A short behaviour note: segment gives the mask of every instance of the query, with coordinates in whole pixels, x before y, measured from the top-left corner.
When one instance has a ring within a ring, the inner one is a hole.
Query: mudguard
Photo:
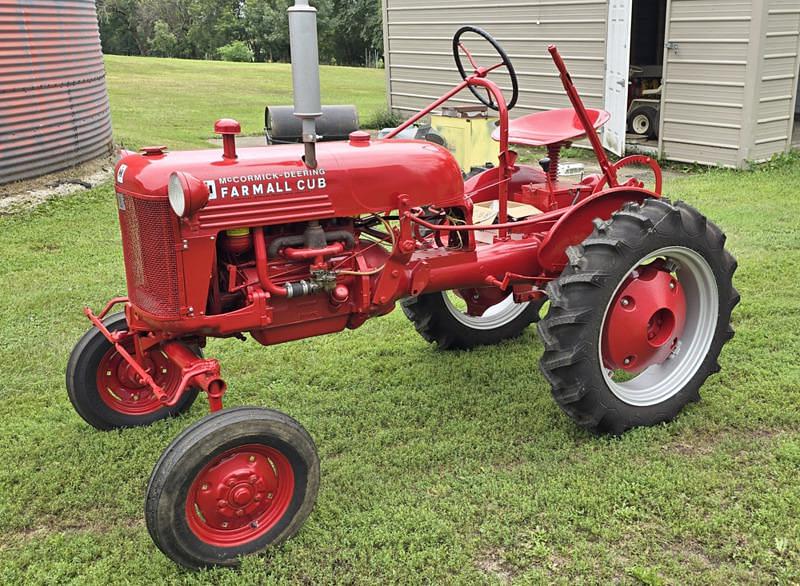
[[[591,234],[593,229],[593,219],[609,220],[613,212],[619,210],[626,202],[633,202],[642,203],[645,199],[659,197],[654,193],[644,189],[631,187],[618,187],[599,192],[590,196],[569,209],[552,227],[543,240],[538,252],[539,265],[548,273],[559,273],[567,263],[566,248],[579,244]]]

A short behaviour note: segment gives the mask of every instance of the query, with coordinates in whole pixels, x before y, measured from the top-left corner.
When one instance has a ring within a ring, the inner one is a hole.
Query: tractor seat
[[[573,141],[585,136],[585,131],[575,111],[570,108],[545,111],[526,115],[509,122],[509,144],[528,146],[543,146]],[[594,109],[587,109],[587,113],[595,129],[600,127],[609,120],[610,114],[604,110]],[[499,140],[499,127],[492,134],[493,140]]]

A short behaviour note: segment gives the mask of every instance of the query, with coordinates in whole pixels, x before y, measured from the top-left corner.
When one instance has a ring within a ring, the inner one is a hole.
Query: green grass
[[[322,463],[322,484],[316,509],[296,538],[262,556],[248,557],[241,571],[184,572],[159,553],[142,523],[145,484],[157,457],[179,431],[208,412],[200,400],[186,416],[146,428],[107,433],[93,431],[72,411],[64,387],[64,369],[72,346],[88,325],[80,310],[86,304],[96,308],[126,289],[113,194],[109,186],[49,203],[29,213],[0,218],[0,526],[0,584],[139,583],[245,584],[300,583],[609,583],[687,584],[792,583],[800,582],[800,358],[800,238],[798,234],[800,158],[794,156],[764,172],[715,171],[669,181],[666,192],[700,207],[728,233],[730,250],[740,259],[736,282],[743,299],[733,316],[738,335],[723,350],[721,372],[705,384],[702,402],[691,406],[672,424],[632,431],[617,439],[592,437],[577,428],[554,404],[536,364],[542,348],[532,327],[519,340],[468,352],[441,352],[423,342],[398,310],[357,330],[263,349],[253,342],[211,341],[206,354],[220,358],[230,389],[226,405],[263,405],[286,411],[305,425],[317,443]],[[118,133],[139,136],[142,143],[202,144],[214,97],[207,96],[180,128],[148,124],[142,112],[115,111]],[[129,60],[140,76],[149,62],[181,94],[176,72],[166,75],[160,63],[191,69],[183,62]],[[245,107],[236,94],[236,115],[249,125],[258,121],[259,99]],[[126,60],[109,59],[115,108],[120,104],[119,76]],[[235,92],[220,82],[218,102]],[[137,82],[153,100],[158,86]],[[197,68],[240,66],[202,63]],[[252,80],[262,79],[254,64]]]
[[[213,137],[213,123],[223,117],[235,118],[241,123],[243,134],[258,135],[264,131],[264,106],[292,104],[291,68],[289,64],[239,63],[120,56],[108,55],[105,60],[115,139],[120,144],[133,149],[146,145],[163,144],[175,149],[208,146],[208,139]],[[321,66],[322,100],[324,104],[355,104],[362,120],[366,121],[386,108],[384,71],[375,69]]]

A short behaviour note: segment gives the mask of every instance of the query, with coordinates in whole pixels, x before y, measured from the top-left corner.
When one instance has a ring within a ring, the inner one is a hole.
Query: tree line
[[[236,61],[285,62],[290,59],[287,11],[293,0],[96,0],[103,49],[104,53],[198,59],[220,59]],[[380,66],[383,50],[381,0],[311,0],[318,11],[318,26],[320,61],[327,64]]]

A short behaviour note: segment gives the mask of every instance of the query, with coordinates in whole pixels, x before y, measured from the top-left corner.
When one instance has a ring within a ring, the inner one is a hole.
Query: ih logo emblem
[[[216,187],[216,182],[213,180],[204,180],[203,182],[207,187],[209,191],[209,200],[213,200],[217,198]]]

